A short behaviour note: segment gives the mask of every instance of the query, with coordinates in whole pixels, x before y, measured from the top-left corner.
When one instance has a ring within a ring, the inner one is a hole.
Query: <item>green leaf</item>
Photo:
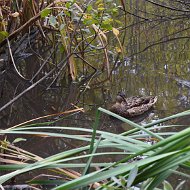
[[[113,14],[118,12],[118,8],[113,8],[111,11]]]
[[[99,7],[98,10],[100,11],[104,11],[106,9],[103,7]]]
[[[51,9],[45,8],[47,9],[43,9],[40,14],[42,18],[44,18],[48,16],[51,12]]]
[[[129,171],[133,169],[136,166],[141,167],[142,165],[151,164],[151,163],[161,159],[165,157],[172,156],[173,153],[166,153],[168,154],[164,154],[157,156],[150,157],[143,160],[137,161],[139,162],[131,163],[127,164],[125,167],[121,165],[105,171],[96,171],[91,173],[68,182],[60,186],[54,188],[54,190],[60,190],[75,189],[86,186],[86,185],[101,181],[101,180],[109,178],[113,176],[116,176]]]
[[[85,18],[83,22],[84,24],[88,26],[94,24],[98,23],[97,22],[95,19],[89,18]]]
[[[4,37],[8,37],[9,33],[5,31],[0,31],[0,35]]]
[[[112,25],[110,24],[102,24],[101,27],[102,28],[107,30],[110,31],[112,30]]]
[[[59,48],[59,49],[62,54],[65,50],[63,45],[60,45]]]
[[[26,141],[26,139],[22,138],[17,138],[11,143],[17,143],[22,141]]]
[[[126,181],[124,177],[122,175],[120,178],[121,184],[124,188],[126,185]]]
[[[87,7],[87,11],[91,11],[92,9],[92,5],[88,5]]]
[[[64,12],[66,16],[70,17],[71,15],[70,11],[65,10],[65,12]]]
[[[169,182],[165,181],[163,182],[164,188],[164,190],[173,190],[173,188]]]
[[[136,166],[130,171],[127,183],[127,187],[131,187],[131,186],[135,179],[138,173],[138,167]]]
[[[68,10],[71,6],[71,3],[69,2],[68,1],[65,5],[67,9],[68,7]]]

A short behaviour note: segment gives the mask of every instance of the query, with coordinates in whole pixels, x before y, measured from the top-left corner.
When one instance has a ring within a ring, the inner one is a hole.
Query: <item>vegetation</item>
[[[12,183],[15,177],[19,178],[23,174],[30,174],[25,181],[28,188],[39,189],[43,188],[60,189],[143,189],[149,190],[156,189],[169,190],[173,188],[168,180],[168,176],[175,174],[189,179],[190,133],[189,126],[174,125],[166,125],[166,121],[190,115],[190,111],[187,111],[158,120],[142,126],[108,111],[102,108],[98,108],[93,126],[88,128],[78,126],[74,127],[61,126],[56,123],[61,120],[84,110],[76,106],[81,96],[92,86],[99,87],[109,81],[113,80],[118,69],[123,64],[128,64],[130,60],[138,59],[137,55],[144,57],[143,53],[147,51],[155,52],[159,61],[161,55],[160,50],[163,44],[167,44],[168,51],[173,52],[172,56],[165,50],[164,59],[169,62],[159,70],[156,60],[152,63],[142,63],[141,67],[147,67],[147,72],[154,69],[157,73],[168,72],[172,75],[177,74],[190,75],[185,71],[189,69],[188,61],[190,53],[182,54],[179,48],[189,50],[189,12],[190,4],[185,0],[180,0],[155,1],[151,0],[135,1],[123,0],[119,1],[107,0],[90,1],[64,0],[0,0],[0,95],[4,92],[1,88],[5,86],[4,78],[11,69],[11,75],[17,76],[24,85],[20,87],[20,82],[14,85],[18,87],[11,95],[6,97],[6,101],[0,102],[0,114],[9,109],[10,118],[14,109],[13,105],[25,95],[40,86],[44,91],[53,88],[64,87],[68,84],[77,84],[80,88],[70,94],[76,94],[77,98],[68,97],[68,103],[61,112],[39,117],[5,129],[0,130],[1,138],[0,169],[1,173],[0,180],[1,188],[11,188],[8,184]],[[31,137],[66,139],[80,141],[80,147],[74,148],[43,158],[39,155],[19,147],[25,140],[29,145]],[[102,112],[129,124],[133,129],[121,134],[116,134],[98,129],[101,119]],[[96,162],[104,157],[117,156],[121,157],[113,162],[106,161]],[[175,65],[173,61],[178,56],[181,62]],[[178,190],[183,187],[183,180],[175,189]],[[153,131],[160,125],[161,132]],[[26,62],[31,56],[36,59]],[[179,132],[175,132],[172,127],[176,127]],[[167,128],[171,132],[164,132]],[[166,91],[164,85],[162,92]],[[156,35],[151,35],[153,30]],[[47,117],[48,121],[42,122]],[[23,107],[26,113],[27,108]],[[181,44],[176,44],[179,40]],[[155,59],[155,54],[151,54]],[[7,92],[10,87],[6,87]]]
[[[158,133],[152,132],[153,126],[162,122],[180,117],[190,115],[189,111],[183,112],[154,122],[143,126],[137,124],[102,108],[98,108],[95,122],[91,129],[55,126],[46,125],[47,123],[42,124],[20,126],[0,131],[1,134],[28,135],[36,135],[40,136],[66,138],[74,139],[86,142],[87,145],[76,148],[53,155],[46,158],[42,158],[17,147],[7,141],[1,141],[1,150],[5,150],[1,155],[6,158],[0,160],[8,164],[0,166],[1,170],[15,170],[0,177],[1,184],[18,175],[35,170],[44,169],[50,170],[55,174],[43,176],[50,177],[55,176],[50,184],[47,180],[34,178],[27,183],[35,185],[49,184],[54,185],[54,189],[78,189],[82,187],[90,187],[93,189],[133,189],[135,188],[151,190],[155,188],[161,183],[165,184],[163,189],[172,189],[172,186],[165,179],[173,173],[190,178],[190,176],[179,170],[181,168],[190,169],[189,162],[190,151],[189,146],[190,128],[186,128],[180,132],[162,132]],[[122,134],[115,134],[98,130],[98,126],[101,112],[104,112],[131,125],[135,128]],[[116,155],[123,155],[123,158],[113,163],[107,162],[99,163],[92,161],[98,157]],[[146,139],[147,135],[159,142],[152,144],[137,139]],[[82,175],[73,171],[76,167],[84,170]],[[69,131],[76,131],[76,135],[69,135]],[[182,182],[176,189],[180,189],[183,184]],[[79,135],[78,132],[86,133],[86,135]],[[86,163],[80,163],[85,157]],[[143,134],[138,133],[140,130],[146,132]],[[24,139],[16,139],[15,143],[22,140]],[[110,151],[105,151],[109,148],[115,148]],[[162,126],[161,128],[167,128],[172,126]],[[53,132],[58,129],[63,132]],[[91,168],[102,167],[97,170]],[[39,173],[38,178],[43,177]],[[68,181],[65,177],[72,179]],[[103,152],[99,151],[104,148]]]

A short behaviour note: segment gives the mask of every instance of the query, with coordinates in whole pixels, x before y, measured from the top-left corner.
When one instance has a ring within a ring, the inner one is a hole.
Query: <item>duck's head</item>
[[[118,103],[120,103],[124,101],[125,103],[126,101],[125,97],[126,99],[126,97],[124,92],[120,92],[117,94],[116,101]]]

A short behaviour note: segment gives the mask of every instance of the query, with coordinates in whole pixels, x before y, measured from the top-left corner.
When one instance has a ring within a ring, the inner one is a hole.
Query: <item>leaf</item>
[[[114,8],[110,11],[113,13],[117,13],[118,12],[118,8]]]
[[[61,46],[59,46],[59,49],[62,54],[65,50],[63,45],[61,43]]]
[[[130,171],[129,176],[127,182],[127,187],[131,187],[131,186],[135,179],[138,173],[138,167],[136,166]]]
[[[17,17],[20,15],[18,12],[15,12],[11,14],[11,16],[16,18]]]
[[[126,181],[124,177],[122,175],[120,178],[121,184],[124,188],[126,185]]]
[[[77,73],[76,70],[75,61],[73,56],[70,56],[69,61],[69,66],[70,74],[72,78],[73,81],[75,81]]]
[[[65,10],[64,12],[66,16],[70,17],[71,15],[70,11]]]
[[[62,31],[64,29],[65,25],[66,24],[61,24],[60,27],[60,31]]]
[[[121,53],[122,52],[121,48],[117,47],[115,47],[115,51],[116,49],[117,53]]]
[[[88,33],[90,33],[90,30],[87,28],[83,28],[85,29],[81,29],[81,31]]]
[[[22,141],[26,141],[26,139],[22,138],[17,138],[11,143],[17,143]]]
[[[107,30],[110,31],[112,30],[112,25],[110,24],[102,24],[101,26],[102,28]]]
[[[112,28],[112,30],[115,36],[118,36],[119,34],[119,30],[115,28]]]
[[[100,11],[104,11],[106,9],[103,7],[99,7],[98,10]]]
[[[92,9],[92,5],[88,5],[87,7],[87,11],[91,11]]]
[[[9,33],[5,31],[0,31],[0,35],[4,37],[8,37]]]
[[[122,22],[119,20],[114,19],[116,20],[113,21],[120,25],[122,25]]]
[[[173,188],[169,182],[165,181],[163,182],[164,188],[164,190],[173,190]]]
[[[51,24],[54,28],[57,23],[56,17],[52,15],[49,17],[50,26]]]
[[[40,14],[42,18],[44,18],[48,16],[51,12],[51,9],[46,9],[48,8],[44,9],[43,9]]]
[[[68,1],[65,5],[65,6],[68,10],[71,6],[71,3],[69,2]]]

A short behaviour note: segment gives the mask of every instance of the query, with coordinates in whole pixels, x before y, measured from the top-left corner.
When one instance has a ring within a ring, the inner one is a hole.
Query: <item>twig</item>
[[[178,9],[174,7],[169,6],[157,3],[153,1],[149,0],[144,0],[146,1],[153,4],[157,6],[159,6],[163,8],[164,8],[175,11],[184,12],[188,12],[189,14],[190,10],[184,9]]]
[[[75,105],[76,109],[66,111],[53,114],[51,114],[43,116],[29,120],[14,126],[8,129],[11,129],[24,125],[28,123],[30,123],[34,121],[38,121],[37,120],[46,118],[59,115],[67,114],[80,111],[84,112],[83,109],[84,108],[80,108],[76,106]]]
[[[25,80],[29,80],[25,78],[18,70],[13,57],[12,51],[10,45],[9,39],[7,37],[6,41],[7,40],[8,47],[10,56],[14,67],[15,69],[15,70],[20,77]]]
[[[10,45],[9,39],[7,38],[5,39],[8,45],[9,53],[14,67],[18,75],[25,80],[27,79],[23,76],[21,74],[18,70],[15,63],[12,52]],[[4,22],[2,22],[3,30],[6,31],[6,28]],[[3,16],[2,11],[0,6],[0,15],[3,19]]]

